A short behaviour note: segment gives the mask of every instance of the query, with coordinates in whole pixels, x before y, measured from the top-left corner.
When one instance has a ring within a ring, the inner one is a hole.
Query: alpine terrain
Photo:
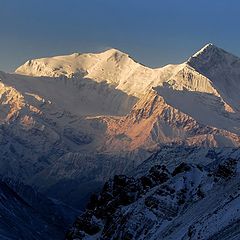
[[[110,49],[100,53],[76,53],[68,55],[29,60],[12,73],[0,72],[0,174],[3,178],[0,182],[0,239],[65,239],[96,239],[176,239],[240,239],[240,150],[240,59],[213,44],[208,44],[183,63],[169,65],[154,69],[141,65],[127,54],[115,49]]]

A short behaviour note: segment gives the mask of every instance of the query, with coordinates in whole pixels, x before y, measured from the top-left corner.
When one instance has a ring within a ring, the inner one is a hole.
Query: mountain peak
[[[115,48],[110,48],[102,52],[109,52],[113,53],[117,52],[121,52],[121,51]]]
[[[207,44],[193,55],[193,56],[189,58],[188,62],[190,62],[191,63],[193,59],[209,59],[213,55],[218,52],[223,51],[221,52],[225,52],[225,51],[219,48],[213,44],[211,43],[209,43]]]
[[[197,56],[205,52],[212,51],[212,50],[217,48],[214,44],[210,43],[207,44],[192,56]]]
[[[210,43],[206,45],[192,56],[188,59],[187,64],[196,69],[197,70],[209,69],[214,68],[221,70],[222,67],[233,66],[235,62],[239,62],[239,58],[214,45]]]
[[[127,56],[129,55],[119,50],[114,48],[109,48],[111,49],[108,49],[99,53],[101,55],[109,57],[112,56],[119,56],[117,57],[123,56]]]

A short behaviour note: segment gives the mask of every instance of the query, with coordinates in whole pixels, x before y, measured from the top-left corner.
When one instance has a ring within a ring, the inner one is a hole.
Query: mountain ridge
[[[118,175],[106,182],[104,186],[97,196],[93,194],[84,213],[77,218],[74,224],[66,235],[67,240],[78,238],[82,240],[89,239],[147,239],[151,240],[162,239],[232,239],[239,239],[239,208],[238,204],[239,200],[239,149],[232,150],[226,149],[225,155],[223,149],[216,149],[206,150],[198,148],[176,148],[162,147],[162,149],[147,160],[136,170],[127,175]]]
[[[36,72],[35,76],[0,73],[0,102],[2,107],[0,111],[1,124],[0,133],[1,152],[3,157],[1,172],[10,177],[14,175],[32,186],[42,187],[44,192],[51,193],[52,197],[58,196],[63,201],[68,199],[68,194],[59,196],[58,191],[65,185],[75,186],[82,181],[84,186],[88,184],[99,186],[109,177],[117,173],[125,173],[124,163],[130,170],[140,164],[155,151],[164,145],[179,145],[205,147],[236,147],[240,145],[240,121],[238,95],[233,94],[234,98],[222,89],[222,85],[217,85],[218,79],[226,81],[227,72],[223,75],[220,71],[228,71],[233,85],[229,84],[228,88],[237,93],[239,88],[238,81],[238,72],[235,65],[231,66],[232,56],[229,62],[216,61],[217,69],[221,74],[209,71],[209,77],[201,69],[197,70],[185,62],[178,65],[169,65],[159,69],[152,69],[145,67],[131,59],[128,55],[114,49],[100,54],[73,54],[66,57],[44,58],[43,62],[35,64],[33,60],[19,68],[29,75]],[[210,45],[199,51],[204,52],[206,48],[212,49]],[[82,203],[82,199],[76,199],[75,203]],[[79,170],[74,167],[82,164]],[[96,165],[99,169],[94,173]],[[81,169],[86,169],[86,175]],[[99,164],[98,159],[102,159]]]
[[[141,97],[154,87],[162,85],[166,82],[176,88],[188,87],[192,90],[204,91],[218,95],[224,94],[223,99],[233,108],[237,108],[240,106],[231,106],[230,96],[224,91],[222,85],[226,86],[224,78],[222,84],[216,84],[216,77],[213,72],[207,73],[208,69],[205,69],[205,64],[212,64],[215,66],[220,60],[220,64],[231,65],[233,61],[239,67],[240,62],[238,58],[211,44],[208,44],[182,64],[170,64],[160,68],[151,69],[136,62],[126,54],[115,49],[108,50],[100,53],[92,54],[69,55],[31,60],[16,69],[16,73],[19,73],[32,76],[41,76],[56,77],[63,76],[70,78],[74,76],[79,77],[88,78],[94,81],[99,82],[105,81],[109,84],[129,95],[137,97]],[[197,73],[207,78],[198,83],[197,77],[191,76]],[[216,63],[208,57],[214,54],[213,59],[221,59]],[[237,74],[233,72],[235,78],[239,77],[240,74],[238,70]],[[227,66],[226,71],[231,72]],[[218,66],[218,71],[223,71]],[[206,86],[201,85],[204,81]],[[185,80],[185,74],[187,78]],[[239,100],[237,96],[235,97]]]
[[[92,192],[99,191],[105,182],[116,174],[147,174],[146,169],[163,162],[174,168],[179,161],[188,161],[193,169],[199,172],[198,163],[214,165],[216,156],[220,160],[230,157],[237,158],[240,144],[240,113],[239,109],[240,95],[240,59],[210,44],[206,46],[186,61],[177,65],[168,65],[161,68],[153,69],[143,66],[132,59],[126,54],[114,49],[97,54],[84,54],[76,53],[66,56],[60,56],[29,61],[18,68],[14,74],[0,73],[0,174],[31,186],[51,198],[59,200],[75,208],[83,209]]]

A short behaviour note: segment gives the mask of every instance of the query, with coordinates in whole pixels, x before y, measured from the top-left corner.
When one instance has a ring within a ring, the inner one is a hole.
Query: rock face
[[[152,149],[160,144],[182,144],[192,146],[221,147],[231,147],[238,146],[240,139],[235,127],[237,124],[238,114],[232,118],[230,116],[218,98],[202,94],[186,93],[179,91],[174,91],[167,88],[159,87],[152,91],[134,105],[131,111],[126,117],[122,117],[118,122],[109,122],[107,146],[116,151],[121,148],[129,150],[134,150],[139,148]],[[228,124],[233,121],[237,123],[233,127]],[[207,104],[211,105],[208,110],[203,106]],[[205,112],[200,114],[195,109]],[[192,115],[185,112],[192,111]]]
[[[183,161],[174,167],[163,165],[154,165],[146,172],[140,174],[135,172],[132,176],[117,175],[110,181],[105,184],[99,196],[93,195],[84,213],[78,217],[73,226],[66,235],[66,240],[78,239],[165,239],[238,239],[240,235],[238,223],[240,219],[239,208],[240,195],[239,190],[239,169],[240,159],[238,155],[238,159],[228,158],[216,158],[210,163],[205,165],[201,164],[191,164]],[[170,163],[175,159],[169,159]]]

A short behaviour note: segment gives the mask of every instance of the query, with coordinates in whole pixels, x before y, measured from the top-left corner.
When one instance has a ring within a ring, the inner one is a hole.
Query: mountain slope
[[[208,44],[202,49],[191,57],[187,62],[187,64],[194,68],[197,71],[208,78],[212,81],[214,87],[218,89],[218,91],[226,102],[230,105],[233,105],[235,109],[239,110],[240,104],[240,98],[238,93],[239,89],[240,69],[240,59],[234,55],[230,54],[222,49],[218,48],[212,44]]]
[[[76,115],[84,116],[85,115],[123,115],[129,112],[131,108],[135,103],[137,99],[134,97],[126,94],[103,82],[98,83],[86,78],[72,78],[67,80],[62,77],[57,78],[45,77],[35,77],[23,76],[15,74],[6,74],[0,71],[1,86],[1,90],[7,87],[11,87],[20,93],[29,101],[37,100],[41,99],[45,102],[50,103],[58,108]]]
[[[117,122],[111,119],[107,120],[108,124],[108,137],[107,144],[109,151],[114,150],[116,151],[124,149],[125,151],[139,149],[137,148],[153,149],[160,144],[179,144],[205,146],[228,146],[230,147],[239,146],[239,131],[240,123],[239,125],[240,114],[228,112],[220,98],[207,94],[188,91],[177,91],[167,87],[158,87],[147,94],[140,100],[135,105],[131,111],[126,117],[121,117]]]
[[[86,211],[78,217],[73,227],[66,236],[67,240],[76,239],[147,239],[152,240],[159,239],[217,239],[221,240],[226,239],[238,239],[240,235],[239,226],[240,215],[239,214],[239,204],[240,198],[239,187],[239,151],[236,149],[224,154],[223,150],[214,149],[206,152],[205,157],[201,149],[187,148],[184,156],[182,148],[180,152],[183,156],[178,156],[175,150],[175,155],[177,159],[165,155],[162,150],[147,161],[147,167],[144,162],[141,167],[141,173],[133,171],[131,176],[115,176],[114,179],[105,184],[99,196],[93,195],[89,203]],[[165,151],[170,151],[174,152],[173,148],[166,148]],[[162,157],[166,157],[167,161],[163,162]],[[196,154],[199,158],[191,158]],[[209,159],[204,161],[201,158]],[[148,165],[150,160],[151,165]]]
[[[0,182],[0,237],[2,239],[14,240],[21,239],[28,240],[59,239],[63,237],[67,227],[71,223],[78,212],[63,205],[56,203],[35,191],[30,187],[24,185],[18,182],[13,181],[9,179],[2,179]]]
[[[170,77],[178,66],[171,65],[158,69],[151,69],[143,66],[133,60],[126,54],[114,49],[109,49],[111,50],[96,54],[75,54],[63,56],[39,59],[27,61],[25,64],[16,69],[16,73],[31,76],[40,76],[57,77],[64,76],[70,79],[73,77],[83,77],[99,83],[102,82],[107,82],[107,84],[113,85],[116,89],[133,96],[140,97],[148,90],[149,90],[154,83],[158,84]]]
[[[197,215],[202,223],[206,217],[210,227],[213,223],[215,214],[211,209],[213,201],[220,198],[219,205],[223,208],[237,210],[235,203],[240,200],[233,190],[238,186],[239,171],[235,169],[231,179],[222,179],[219,183],[214,181],[214,177],[209,175],[214,168],[211,164],[222,167],[222,160],[239,159],[239,150],[234,148],[240,146],[240,114],[239,110],[240,72],[240,59],[211,44],[209,44],[180,65],[168,65],[162,68],[152,69],[137,63],[126,54],[114,49],[95,54],[78,54],[31,60],[18,68],[15,74],[0,73],[0,174],[23,182],[48,195],[78,208],[83,208],[91,192],[99,190],[105,181],[116,174],[129,174],[134,177],[119,179],[131,184],[115,199],[114,182],[110,181],[110,188],[104,194],[103,204],[97,201],[99,213],[88,212],[80,222],[84,221],[88,225],[78,230],[78,221],[71,235],[80,234],[98,233],[95,238],[103,233],[109,238],[123,236],[131,238],[131,234],[144,238],[140,222],[150,231],[146,233],[150,239],[156,239],[163,234],[170,239],[179,234],[187,239],[189,233],[194,240],[197,234],[202,238],[223,236],[230,237],[229,232],[238,233],[237,222],[240,216],[231,215],[221,224],[224,228],[219,230],[212,227],[206,231],[194,220],[184,227],[185,217],[190,218],[193,210],[205,209],[210,215]],[[18,218],[24,208],[24,220],[30,215],[33,222],[38,221],[41,227],[48,218],[36,217],[26,205],[38,207],[38,201],[25,196],[25,192],[15,185],[7,185],[22,201],[8,202]],[[154,172],[163,169],[152,166],[163,163],[167,166],[167,179],[165,183],[176,192],[165,195],[166,199],[154,191],[164,191],[161,181],[142,191],[143,185],[138,183],[143,176],[145,180]],[[110,205],[111,220],[115,228],[111,232],[105,216],[100,215],[108,201],[109,194],[115,205]],[[174,176],[174,169],[182,162],[188,162],[191,170]],[[159,201],[167,205],[171,201],[172,207],[166,209],[153,207]],[[19,226],[25,226],[30,237],[34,228],[28,229],[27,222],[19,222]],[[186,197],[183,210],[177,200],[182,195]],[[217,213],[218,222],[223,213],[220,209],[214,209]],[[225,186],[223,190],[228,196],[221,198],[224,193],[218,189],[221,184]],[[20,220],[13,217],[12,226]],[[142,218],[141,211],[149,214]],[[129,203],[123,208],[121,201]],[[200,193],[194,190],[205,187]],[[230,217],[235,224],[230,226]],[[46,205],[39,203],[43,210]],[[59,214],[53,209],[52,215]],[[43,231],[38,237],[45,236]],[[115,209],[121,215],[115,215]],[[193,197],[197,202],[191,203]],[[100,213],[97,220],[94,216]],[[200,199],[204,193],[206,198]],[[93,226],[87,221],[92,220]],[[9,192],[8,198],[13,198]],[[10,231],[8,227],[4,234]],[[4,212],[6,218],[10,217]],[[118,228],[121,221],[122,227]]]

